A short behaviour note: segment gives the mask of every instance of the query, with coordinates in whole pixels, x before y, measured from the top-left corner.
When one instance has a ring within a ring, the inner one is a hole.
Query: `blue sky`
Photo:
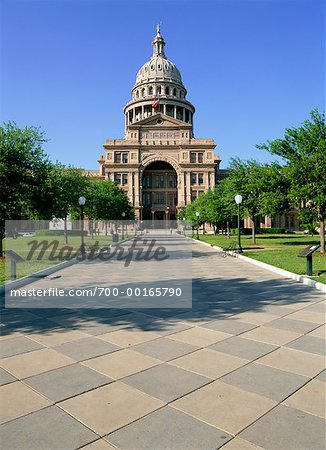
[[[152,51],[151,42],[155,34],[156,22],[162,22],[161,30],[166,42],[166,54],[179,68],[188,91],[188,98],[195,106],[195,136],[199,138],[214,138],[224,169],[231,157],[254,158],[264,162],[271,159],[268,153],[255,149],[255,144],[282,136],[285,127],[297,126],[306,118],[313,107],[324,109],[325,69],[325,2],[317,0],[214,0],[135,1],[89,0],[2,0],[1,5],[1,121],[14,120],[19,126],[32,125],[41,126],[49,140],[45,148],[51,159],[95,170],[105,139],[123,137],[124,117],[121,109],[129,99],[136,74],[141,65],[150,58]]]

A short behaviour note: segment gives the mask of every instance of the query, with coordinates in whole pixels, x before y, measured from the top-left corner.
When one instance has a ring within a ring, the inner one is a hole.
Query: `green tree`
[[[46,154],[44,153],[43,146],[46,141],[44,132],[37,128],[32,126],[21,129],[13,122],[9,122],[0,127],[0,183],[1,187],[0,204],[0,256],[3,255],[2,243],[4,237],[6,220],[15,220],[25,218],[49,218],[52,208],[52,194],[50,176],[53,166]]]
[[[122,189],[119,188],[115,183],[110,180],[91,179],[89,183],[86,195],[87,201],[85,207],[85,211],[88,217],[94,220],[122,220],[122,213],[125,213],[125,220],[134,220],[134,214],[133,209]]]
[[[67,219],[70,214],[74,218],[79,217],[80,212],[78,200],[80,196],[86,196],[87,188],[88,190],[89,181],[82,169],[79,169],[71,167],[65,167],[61,164],[57,163],[54,169],[51,173],[51,182],[53,194],[53,202],[52,217],[64,220],[64,234],[66,243],[68,243]]]
[[[320,252],[325,253],[325,223],[326,201],[326,185],[325,181],[326,165],[326,134],[325,113],[319,113],[317,109],[313,109],[309,117],[301,126],[296,128],[288,128],[285,130],[284,137],[255,146],[258,148],[266,150],[272,154],[280,156],[286,161],[288,177],[291,182],[289,196],[293,205],[299,209],[303,208],[312,212],[317,222],[318,220],[320,227]]]

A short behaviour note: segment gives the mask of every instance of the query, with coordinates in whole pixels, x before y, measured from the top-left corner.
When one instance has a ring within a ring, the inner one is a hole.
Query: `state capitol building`
[[[142,220],[175,220],[178,211],[202,193],[213,187],[216,183],[220,159],[214,154],[215,144],[213,139],[195,139],[193,129],[195,108],[187,98],[187,90],[182,81],[181,75],[175,64],[168,60],[165,54],[165,42],[158,27],[157,32],[152,43],[153,55],[138,71],[135,84],[131,91],[131,100],[124,106],[125,124],[125,134],[123,139],[107,139],[103,146],[105,153],[99,159],[101,177],[112,180],[123,189],[134,208],[136,217]]]

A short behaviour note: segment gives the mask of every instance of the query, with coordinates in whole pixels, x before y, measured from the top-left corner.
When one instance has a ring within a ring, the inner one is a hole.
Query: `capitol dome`
[[[145,63],[140,69],[137,74],[136,81],[136,85],[149,82],[156,81],[160,81],[164,80],[173,82],[182,85],[181,75],[175,64],[168,60],[165,55],[164,50],[165,42],[160,32],[160,26],[157,27],[157,32],[152,44],[153,46],[153,55],[150,60]]]

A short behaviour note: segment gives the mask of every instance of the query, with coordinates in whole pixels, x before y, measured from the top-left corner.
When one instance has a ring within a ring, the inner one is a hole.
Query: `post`
[[[81,205],[81,252],[84,257],[85,252],[84,235],[84,205]]]
[[[243,251],[241,247],[241,240],[240,223],[240,202],[238,205],[238,236],[237,249],[237,253],[243,253]]]
[[[312,276],[312,253],[310,253],[307,257],[306,259],[307,263],[307,274],[308,276]]]
[[[11,279],[14,280],[15,280],[17,276],[16,273],[16,261],[13,259],[11,259]]]

